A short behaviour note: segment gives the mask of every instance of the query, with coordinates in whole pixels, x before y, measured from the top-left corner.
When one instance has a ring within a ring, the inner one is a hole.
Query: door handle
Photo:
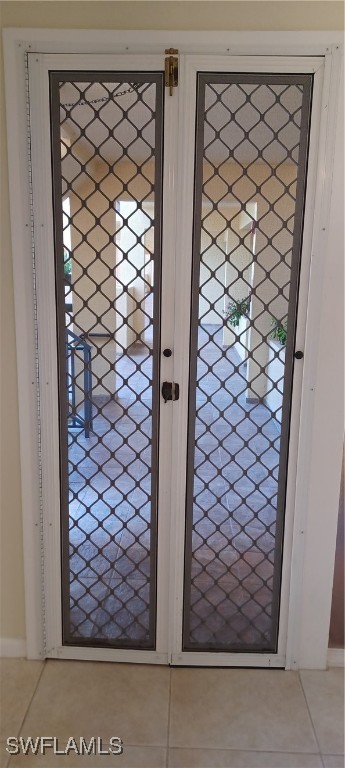
[[[179,384],[175,382],[166,382],[166,381],[162,383],[162,388],[161,392],[165,403],[170,400],[175,401],[179,399]]]

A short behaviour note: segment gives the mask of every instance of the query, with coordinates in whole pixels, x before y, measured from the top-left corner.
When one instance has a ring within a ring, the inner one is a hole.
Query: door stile
[[[41,504],[42,515],[41,552],[42,576],[42,599],[44,655],[48,657],[57,655],[57,649],[61,642],[61,578],[59,554],[60,550],[60,504],[58,398],[58,377],[56,347],[56,309],[54,263],[54,240],[53,225],[49,98],[49,83],[43,56],[28,53],[30,96],[30,126],[32,169],[32,183],[35,251],[38,352],[39,409]]]
[[[181,648],[183,604],[183,571],[185,527],[186,448],[187,442],[189,363],[190,311],[192,252],[193,194],[195,135],[195,108],[196,102],[195,73],[189,65],[189,57],[183,54],[180,58],[180,73],[178,90],[180,103],[178,131],[178,145],[179,149],[176,190],[176,264],[174,336],[175,340],[174,359],[174,380],[180,383],[180,397],[178,401],[172,426],[172,465],[171,488],[171,509],[174,515],[174,523],[171,530],[171,549],[169,603],[170,607],[169,658],[173,664],[179,663]]]
[[[169,88],[165,87],[164,110],[163,189],[162,264],[161,301],[162,315],[160,349],[160,392],[163,381],[179,381],[176,369],[176,344],[174,340],[175,296],[174,288],[176,276],[177,241],[177,199],[178,191],[177,180],[179,112],[181,105],[179,88],[174,88],[172,96],[169,95]],[[158,544],[157,567],[157,619],[156,652],[165,655],[167,663],[169,658],[169,641],[171,631],[169,601],[170,568],[174,559],[171,545],[171,541],[174,531],[174,522],[171,503],[172,484],[171,480],[174,463],[174,454],[172,441],[173,429],[180,403],[171,401],[164,402],[161,396],[160,403],[159,479],[158,492]],[[163,355],[163,349],[171,349],[173,354],[169,357]]]

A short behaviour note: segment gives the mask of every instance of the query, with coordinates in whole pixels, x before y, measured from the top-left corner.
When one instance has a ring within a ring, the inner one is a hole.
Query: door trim
[[[322,102],[318,167],[314,174],[316,188],[315,212],[308,236],[313,243],[307,333],[313,341],[305,361],[303,395],[308,405],[301,413],[301,423],[308,427],[300,446],[300,461],[296,493],[298,514],[295,519],[293,562],[295,574],[291,586],[289,633],[287,666],[323,668],[326,664],[336,530],[343,432],[342,419],[336,414],[329,418],[328,400],[342,402],[343,370],[339,344],[336,357],[331,355],[328,334],[320,326],[320,318],[332,319],[341,326],[342,282],[339,278],[342,262],[339,227],[329,234],[329,226],[337,223],[337,215],[341,215],[342,183],[340,171],[333,177],[338,101],[339,77],[342,64],[341,33],[224,33],[150,32],[145,34],[145,50],[159,50],[173,43],[183,49],[212,52],[220,50],[247,53],[278,53],[321,56],[320,63],[325,61],[325,77]],[[4,30],[5,54],[6,104],[10,176],[10,193],[15,300],[21,453],[27,648],[28,658],[42,658],[44,651],[41,596],[42,580],[40,512],[40,482],[35,351],[35,292],[27,287],[32,285],[32,218],[30,208],[30,167],[27,160],[27,142],[25,56],[27,51],[110,51],[143,50],[142,32],[27,30]],[[320,561],[324,563],[323,588],[317,602],[312,599],[312,586],[318,582]],[[331,361],[333,376],[329,378],[321,360]],[[325,498],[327,501],[327,538],[323,530]],[[342,151],[341,127],[337,135],[337,151]],[[314,530],[304,527],[305,521],[314,519]],[[327,443],[326,465],[321,436]],[[307,630],[312,626],[314,636]],[[323,284],[324,274],[329,278]]]

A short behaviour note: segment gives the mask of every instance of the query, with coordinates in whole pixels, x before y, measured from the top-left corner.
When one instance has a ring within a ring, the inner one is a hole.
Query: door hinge
[[[177,87],[178,83],[178,59],[177,55],[179,50],[171,48],[165,50],[165,54],[167,54],[165,61],[165,86],[169,88],[170,96],[172,96],[173,92],[173,88]]]

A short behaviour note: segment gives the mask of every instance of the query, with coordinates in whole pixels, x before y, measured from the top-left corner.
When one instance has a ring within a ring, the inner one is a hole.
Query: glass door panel
[[[163,96],[163,74],[55,72],[50,74],[58,334],[62,564],[63,644],[153,649],[155,645],[159,382]]]
[[[194,207],[193,266],[185,564],[183,650],[212,650],[276,652],[277,647],[293,361],[307,157],[312,75],[268,75],[198,74]]]

